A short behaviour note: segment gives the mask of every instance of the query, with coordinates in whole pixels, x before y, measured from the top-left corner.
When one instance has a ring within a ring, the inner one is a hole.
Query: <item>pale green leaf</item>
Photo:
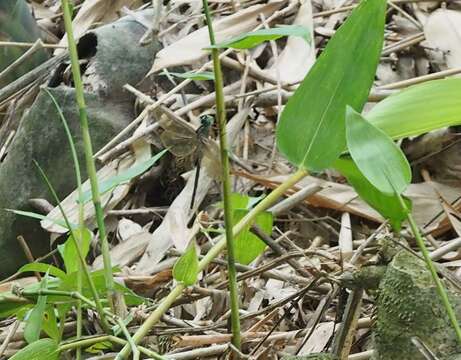
[[[263,29],[245,33],[221,43],[208,47],[211,48],[222,48],[245,49],[249,49],[261,44],[261,43],[272,40],[276,40],[282,37],[291,36],[297,36],[302,38],[309,42],[310,42],[310,31],[305,27],[298,25],[281,25],[275,28]]]
[[[347,104],[358,110],[362,109],[367,99],[373,81],[383,44],[384,24],[386,0],[363,0],[346,21],[329,41],[324,51],[286,105],[277,128],[277,143],[280,150],[290,162],[299,167],[318,171],[328,167],[337,159],[345,147],[345,109]]]
[[[385,99],[372,108],[372,110],[366,114],[366,119],[395,139],[422,134],[426,132],[444,127],[461,124],[461,78],[453,78],[449,79],[435,80],[409,87]]]
[[[186,286],[190,286],[194,284],[197,280],[199,269],[198,259],[195,246],[195,242],[193,241],[189,245],[185,252],[178,260],[175,264],[173,268],[173,275],[174,279],[185,284]]]
[[[37,302],[33,309],[30,312],[26,320],[26,324],[24,330],[24,339],[30,344],[38,340],[39,340],[40,334],[42,327],[43,320],[44,314],[46,308],[47,300],[47,295],[39,295],[37,301]],[[47,287],[48,274],[41,280],[41,284],[40,289],[44,291]]]
[[[59,358],[58,345],[55,340],[49,338],[45,338],[34,342],[28,345],[22,349],[10,358],[10,360],[58,360]]]
[[[382,192],[391,195],[396,193],[401,194],[406,188],[411,181],[411,170],[407,160],[400,148],[381,130],[375,127],[352,108],[347,106],[346,115],[346,130],[347,146],[352,158],[360,171],[372,185]]]
[[[249,264],[265,250],[266,244],[257,236],[250,231],[250,226],[246,226],[234,239],[235,261],[242,264]],[[273,217],[270,212],[262,212],[256,217],[255,224],[259,226],[265,233],[270,234],[272,233]],[[233,209],[233,220],[235,224],[244,217],[249,211],[245,209]]]
[[[63,245],[59,245],[58,249],[64,261],[65,268],[67,273],[69,274],[79,270],[79,258],[75,244],[71,234]],[[75,229],[73,232],[77,238],[77,241],[80,245],[80,249],[83,256],[85,258],[89,252],[90,242],[93,235],[88,229],[84,228],[82,233],[81,229]]]
[[[23,216],[35,219],[41,220],[45,220],[45,219],[57,225],[61,226],[65,228],[68,228],[66,222],[62,220],[60,220],[48,219],[47,216],[40,214],[32,212],[19,210],[10,209],[6,209],[4,210],[9,211],[17,215]],[[74,224],[69,224],[74,228],[78,227]]]
[[[205,71],[203,72],[196,72],[190,71],[188,72],[179,73],[177,72],[168,72],[168,74],[178,78],[195,80],[202,81],[214,81],[214,73]],[[161,75],[168,75],[165,73],[161,73]]]

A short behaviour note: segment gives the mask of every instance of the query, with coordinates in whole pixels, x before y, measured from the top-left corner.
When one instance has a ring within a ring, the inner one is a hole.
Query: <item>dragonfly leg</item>
[[[190,209],[193,209],[194,204],[197,191],[199,178],[200,174],[200,167],[201,163],[200,158],[199,156],[196,161],[196,171],[194,181],[193,189],[190,206]]]

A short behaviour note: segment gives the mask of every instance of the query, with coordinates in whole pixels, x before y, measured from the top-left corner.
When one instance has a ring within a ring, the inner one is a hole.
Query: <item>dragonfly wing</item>
[[[191,154],[195,151],[197,147],[197,143],[196,138],[194,132],[191,137],[190,134],[186,134],[185,132],[175,131],[177,129],[172,129],[168,128],[168,130],[166,130],[161,134],[160,138],[163,144],[173,155],[181,157],[187,156]]]
[[[203,158],[202,162],[203,166],[207,168],[207,173],[211,176],[216,179],[221,179],[221,163],[219,150],[219,146],[215,141],[211,141],[207,139],[207,140],[202,143],[202,148]]]

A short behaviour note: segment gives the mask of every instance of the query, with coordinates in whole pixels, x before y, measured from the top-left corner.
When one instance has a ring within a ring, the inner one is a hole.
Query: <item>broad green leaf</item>
[[[35,263],[30,263],[26,264],[19,269],[18,272],[33,272],[48,273],[53,276],[58,277],[60,278],[65,277],[66,274],[60,269],[52,265],[43,263],[33,262]]]
[[[245,33],[226,41],[210,47],[208,48],[222,48],[245,49],[250,49],[264,42],[272,40],[276,40],[282,37],[289,36],[297,36],[302,38],[309,42],[310,42],[310,31],[305,27],[298,25],[281,25],[275,28],[263,29]]]
[[[47,302],[47,295],[40,295],[37,300],[37,304],[35,306],[30,312],[26,320],[26,324],[24,330],[24,337],[26,341],[30,344],[38,340],[39,340],[41,330],[46,306]],[[41,281],[40,289],[43,290],[47,289],[48,274],[47,273]]]
[[[198,259],[195,246],[195,241],[192,241],[189,245],[185,252],[178,260],[175,264],[173,268],[173,278],[179,282],[183,282],[186,286],[190,286],[194,284],[197,280],[199,271],[198,268],[199,268]]]
[[[80,262],[77,251],[75,247],[74,240],[72,239],[72,235],[70,235],[64,244],[57,247],[64,261],[65,267],[68,274],[78,271]],[[92,233],[87,229],[85,228],[81,237],[81,230],[79,229],[74,230],[73,232],[77,237],[77,242],[79,242],[81,251],[84,258],[86,257],[89,251],[90,243],[92,237]]]
[[[235,261],[242,264],[249,264],[266,249],[266,244],[257,236],[250,231],[250,226],[248,226],[234,238]],[[272,233],[273,219],[271,212],[261,212],[256,218],[255,222],[265,233],[270,234]],[[249,211],[245,209],[233,209],[233,220],[235,224],[244,217]]]
[[[99,183],[99,189],[101,195],[113,189],[117,186],[121,184],[126,183],[145,172],[157,162],[168,150],[166,149],[160,152],[144,162],[133,166],[117,175]],[[90,201],[92,197],[91,191],[87,191],[83,193],[82,198],[83,203]]]
[[[45,338],[34,342],[28,345],[22,349],[9,359],[11,360],[59,360],[58,344],[54,340],[49,338]]]
[[[401,227],[401,223],[406,219],[407,214],[402,208],[399,200],[395,196],[382,193],[370,183],[360,171],[350,157],[340,157],[334,164],[334,166],[342,175],[346,177],[350,185],[354,187],[359,196],[378,212],[385,218],[388,219],[393,228],[398,231]],[[411,209],[411,200],[405,199],[408,210]]]
[[[170,72],[169,70],[168,74],[178,78],[189,79],[193,80],[206,81],[214,81],[214,73],[205,71],[203,72],[194,72],[192,71],[180,73],[176,72]],[[161,73],[161,75],[166,75],[166,73]]]
[[[286,105],[277,128],[277,143],[280,150],[290,162],[299,167],[319,171],[330,166],[345,148],[345,110],[347,104],[360,111],[366,102],[373,82],[382,47],[384,30],[385,0],[363,0],[346,21],[329,41],[324,51]]]
[[[396,193],[401,194],[406,188],[411,181],[411,170],[407,160],[400,148],[381,130],[375,127],[352,108],[348,106],[346,112],[346,130],[347,146],[352,158],[360,171],[368,180],[372,185],[382,192],[391,195]]]
[[[461,124],[461,78],[453,78],[449,79],[435,80],[409,87],[383,100],[373,107],[371,111],[366,114],[366,119],[385,132],[386,134],[395,139],[422,134],[435,129],[454,125]]]

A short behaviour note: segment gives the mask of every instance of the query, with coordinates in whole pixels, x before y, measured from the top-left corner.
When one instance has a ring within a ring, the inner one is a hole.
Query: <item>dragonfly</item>
[[[164,130],[160,136],[162,143],[173,155],[179,158],[184,158],[192,156],[195,160],[196,172],[190,206],[192,210],[195,201],[202,162],[202,158],[206,159],[205,165],[208,165],[206,169],[215,170],[209,172],[213,175],[220,166],[216,166],[219,162],[218,144],[209,138],[209,132],[214,122],[214,117],[210,115],[204,115],[200,116],[200,124],[196,129],[191,125],[183,120],[166,107],[159,109],[167,116],[167,120],[163,121],[161,125]]]

